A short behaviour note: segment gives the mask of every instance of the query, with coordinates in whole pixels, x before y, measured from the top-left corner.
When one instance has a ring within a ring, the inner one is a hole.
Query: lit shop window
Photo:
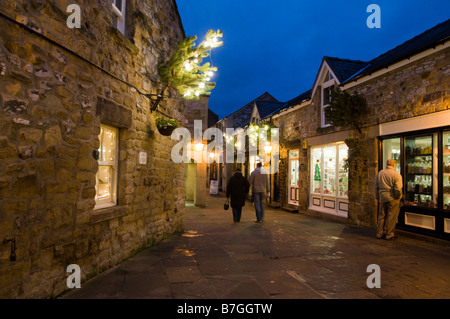
[[[443,133],[443,187],[442,185],[443,193],[443,209],[450,210],[450,131],[448,131]],[[446,228],[450,233],[450,219],[446,219],[445,224]]]
[[[320,146],[311,147],[311,190],[310,209],[316,210],[337,215],[346,217],[348,212],[348,173],[345,166],[346,161],[348,157],[348,147],[344,142],[337,143]]]
[[[112,4],[113,16],[113,26],[117,29],[123,34],[125,34],[125,16],[126,0],[114,0]]]
[[[117,202],[117,173],[118,133],[118,129],[104,125],[101,125],[101,131],[99,136],[100,144],[99,150],[98,171],[96,175],[96,209],[112,206],[115,206]]]

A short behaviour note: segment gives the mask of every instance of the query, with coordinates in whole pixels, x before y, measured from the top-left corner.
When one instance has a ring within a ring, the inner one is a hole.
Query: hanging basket
[[[166,136],[170,136],[172,133],[179,125],[178,121],[177,121],[173,119],[165,119],[161,117],[157,117],[156,120],[156,126],[160,134]]]
[[[175,129],[177,127],[172,127],[172,126],[170,127],[158,127],[158,130],[161,135],[166,136],[170,136]]]

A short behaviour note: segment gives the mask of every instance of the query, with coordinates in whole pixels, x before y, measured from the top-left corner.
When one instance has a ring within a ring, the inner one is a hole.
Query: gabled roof
[[[311,95],[312,91],[311,89],[307,91],[292,99],[285,103],[280,103],[281,105],[280,106],[264,116],[265,117],[261,116],[261,120],[269,117],[279,112],[283,111],[300,104],[303,102],[311,99]]]
[[[231,119],[233,127],[234,128],[244,127],[250,123],[252,114],[255,106],[257,109],[261,119],[265,117],[265,114],[272,112],[276,109],[280,108],[284,103],[280,102],[267,92],[250,102],[238,110],[224,118]]]
[[[357,60],[342,59],[334,57],[325,56],[324,59],[333,72],[336,76],[339,83],[343,83],[344,82],[359,71],[368,65],[368,62],[361,61]]]
[[[389,51],[368,62],[367,66],[359,71],[359,73],[355,73],[352,78],[347,78],[345,82],[350,82],[367,75],[369,75],[377,71],[396,63],[409,58],[414,55],[427,50],[433,48],[450,40],[450,19],[444,22],[443,22],[415,37],[409,40]]]

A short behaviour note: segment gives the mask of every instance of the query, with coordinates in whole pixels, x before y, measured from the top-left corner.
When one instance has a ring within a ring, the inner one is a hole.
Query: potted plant
[[[162,117],[157,117],[156,120],[156,124],[157,128],[160,133],[161,134],[165,136],[170,136],[175,128],[179,127],[179,123],[174,119],[166,119]]]

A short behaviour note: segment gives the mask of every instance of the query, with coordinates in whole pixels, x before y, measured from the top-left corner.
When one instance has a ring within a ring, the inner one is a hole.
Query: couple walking
[[[264,207],[265,196],[268,189],[268,174],[263,171],[262,164],[258,162],[256,169],[252,172],[248,181],[242,174],[241,169],[238,168],[229,181],[227,185],[226,197],[230,199],[230,205],[232,208],[234,222],[240,222],[242,212],[242,208],[245,204],[246,197],[251,186],[252,190],[252,201],[254,202],[256,215],[256,222],[260,223],[263,221],[265,206]]]

